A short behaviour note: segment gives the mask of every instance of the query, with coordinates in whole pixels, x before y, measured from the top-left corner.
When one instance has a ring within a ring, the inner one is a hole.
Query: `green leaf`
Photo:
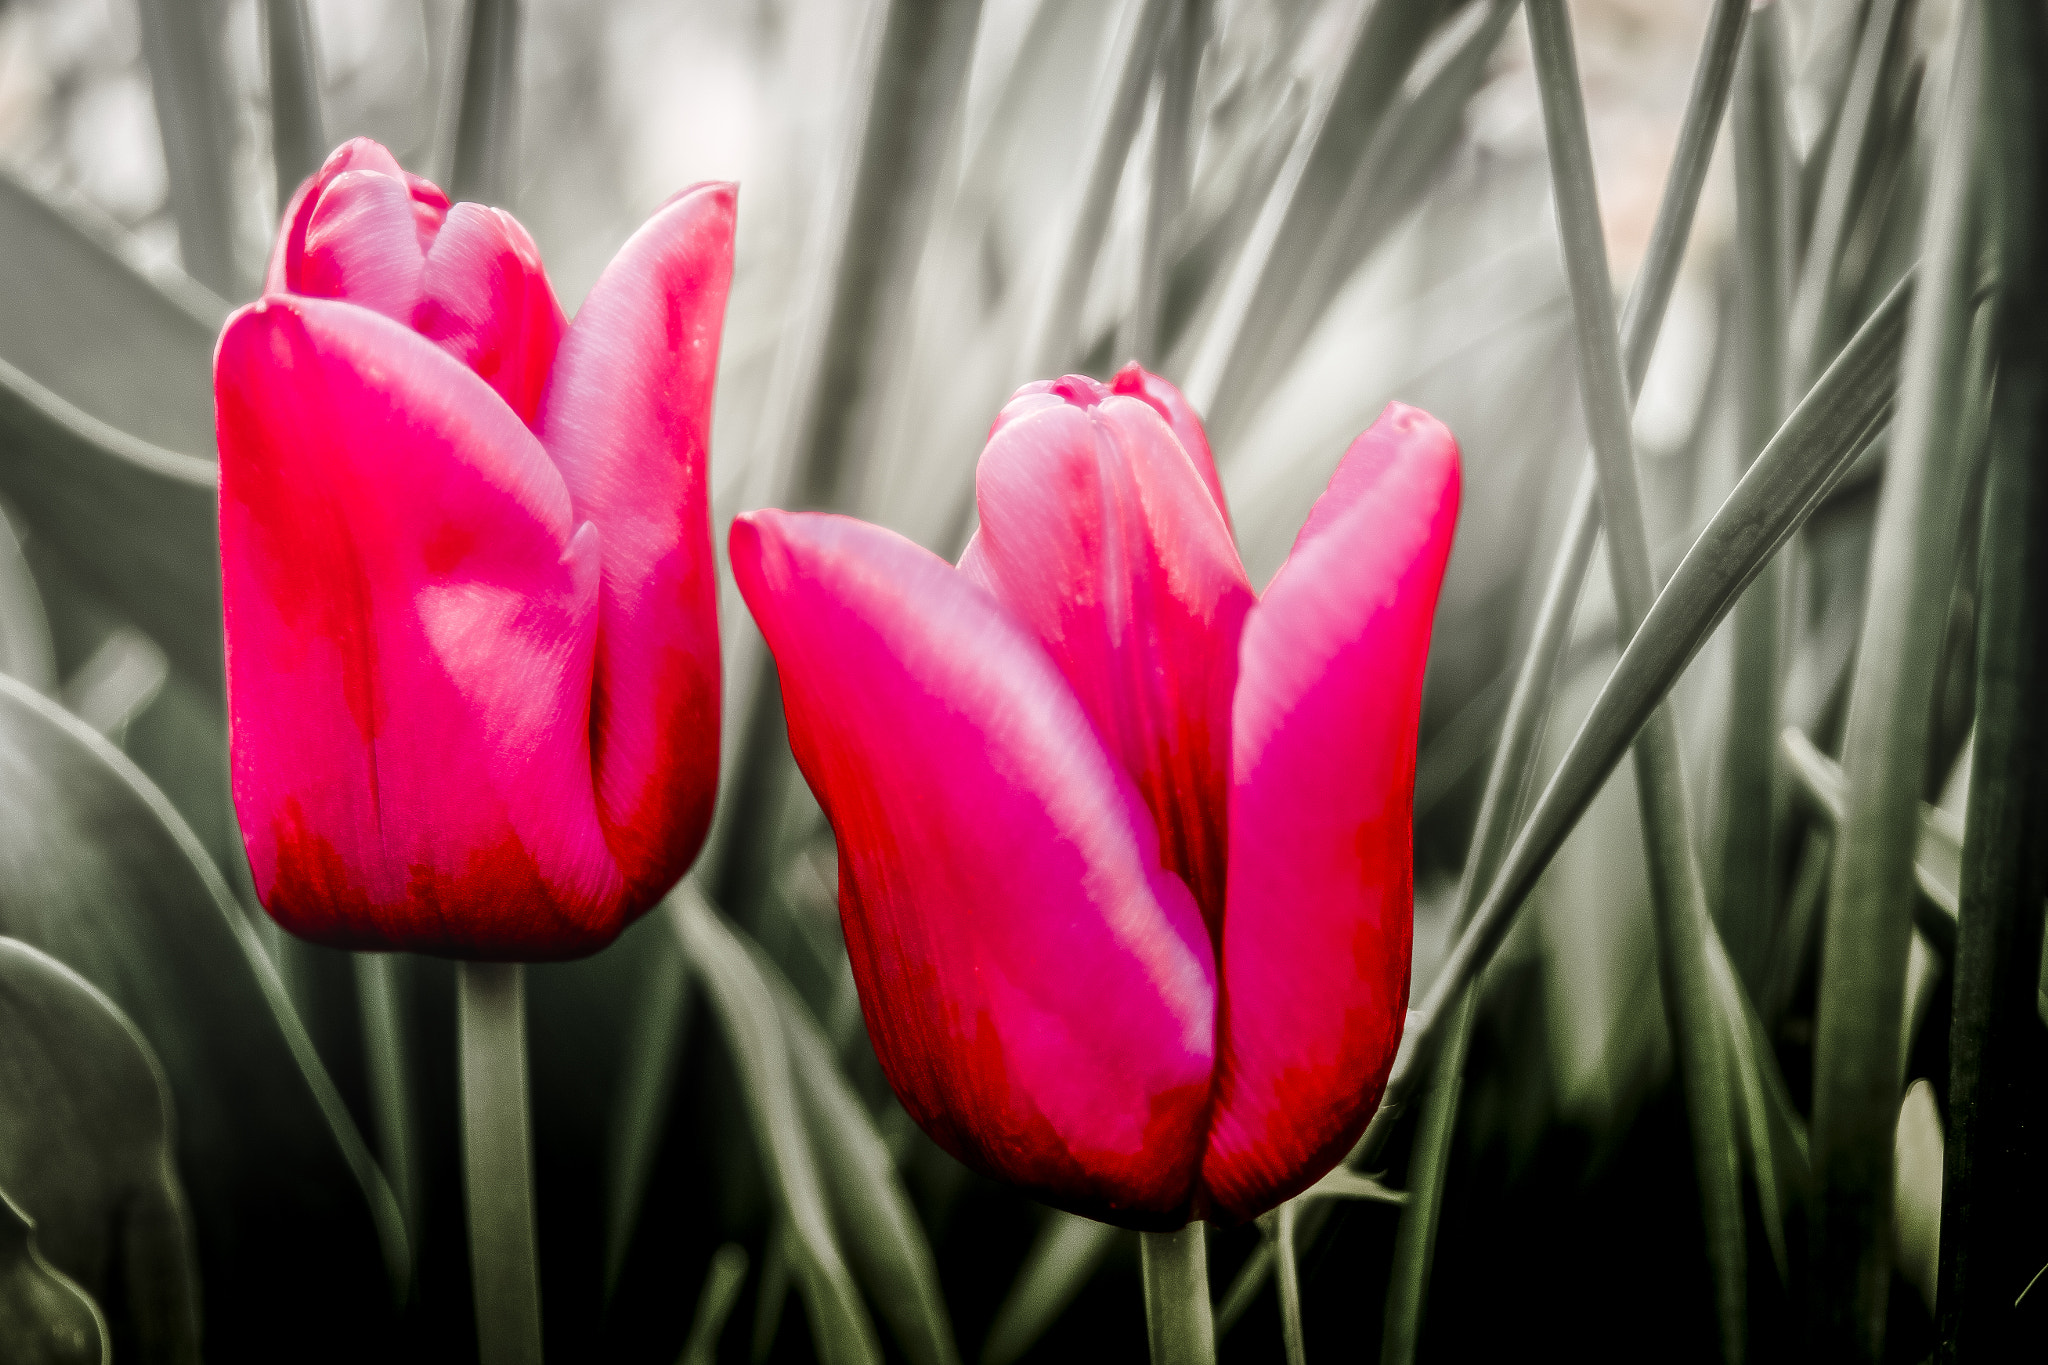
[[[716,1365],[718,1341],[744,1282],[748,1260],[745,1250],[736,1243],[725,1243],[718,1248],[711,1259],[679,1365]]]
[[[464,30],[464,63],[456,93],[458,105],[448,183],[451,198],[509,208],[518,190],[517,161],[518,85],[521,17],[519,0],[466,0]]]
[[[300,183],[319,170],[328,150],[321,105],[319,65],[315,50],[313,25],[306,0],[264,0],[263,13],[267,44],[273,158],[276,184],[276,210],[281,216]]]
[[[109,1365],[113,1358],[106,1325],[92,1298],[74,1282],[50,1265],[38,1250],[35,1225],[5,1192],[0,1190],[0,1339],[7,1343],[10,1359],[18,1365]]]
[[[84,1317],[70,1297],[84,1302],[102,1335],[153,1362],[197,1362],[200,1358],[198,1279],[192,1231],[172,1158],[172,1098],[161,1067],[137,1029],[107,997],[60,962],[14,939],[0,939],[0,1185],[10,1204],[0,1224],[0,1264],[12,1261],[0,1299],[18,1312],[39,1305],[52,1312],[50,1329],[77,1332]],[[33,1338],[0,1307],[0,1338],[12,1347]],[[106,1302],[116,1321],[113,1335],[95,1307]]]
[[[848,1269],[836,1235],[816,1154],[808,1132],[787,1028],[776,998],[744,944],[688,882],[668,903],[668,913],[727,1038],[781,1214],[791,1233],[789,1253],[795,1264],[820,1355],[832,1365],[847,1361],[869,1365],[881,1359],[873,1328]]]
[[[998,1310],[982,1349],[981,1365],[1015,1365],[1061,1315],[1106,1258],[1123,1231],[1113,1226],[1057,1210],[1047,1210],[1038,1234]]]
[[[1885,1333],[1890,1247],[1886,1219],[1900,1083],[1898,1042],[1906,1025],[1906,973],[1914,897],[1913,865],[1934,695],[1955,578],[1955,555],[1965,489],[1981,449],[1982,426],[1969,421],[1969,394],[1981,394],[1986,313],[1976,300],[1975,147],[1979,114],[1975,9],[1965,8],[1953,33],[1954,67],[1922,230],[1923,279],[1900,372],[1898,409],[1880,491],[1861,641],[1852,683],[1842,748],[1847,798],[1837,837],[1823,937],[1814,1052],[1813,1153],[1817,1206],[1814,1227],[1815,1349],[1842,1358],[1877,1358]]]
[[[1675,714],[1662,706],[1646,717],[1634,751],[1665,1007],[1691,1127],[1724,1360],[1738,1361],[1746,1347],[1746,1234],[1722,1041],[1711,982],[1710,945],[1715,936],[1692,843],[1692,822]],[[1583,400],[1600,481],[1612,586],[1623,636],[1633,635],[1649,611],[1655,586],[1632,439],[1630,391],[1613,316],[1610,280],[1573,38],[1563,0],[1529,0],[1526,12],[1542,101],[1564,255],[1573,293]]]
[[[1922,802],[1913,873],[1927,909],[1940,914],[1916,913],[1916,924],[1943,953],[1952,953],[1955,938],[1963,831],[1950,813]],[[1780,748],[1789,769],[1804,793],[1833,826],[1842,820],[1847,800],[1846,782],[1839,766],[1796,728],[1787,728],[1780,737]]]
[[[1936,1309],[1936,1285],[1943,1195],[1944,1135],[1932,1085],[1923,1078],[1909,1086],[1900,1107],[1895,1128],[1895,1166],[1893,1206],[1893,1246],[1900,1274],[1918,1291],[1930,1315]]]
[[[12,836],[0,858],[0,930],[48,953],[103,990],[128,1014],[162,1060],[177,1107],[179,1168],[196,1216],[210,1349],[224,1356],[268,1349],[263,1323],[301,1311],[330,1323],[323,1350],[366,1350],[388,1326],[393,1286],[405,1283],[409,1253],[397,1206],[242,911],[181,817],[130,761],[77,719],[10,679],[0,678],[0,807]],[[353,1311],[338,1319],[325,1310],[344,1295]]]
[[[1439,1046],[1451,1019],[1447,1007],[1490,961],[1534,884],[1623,755],[1645,719],[1657,707],[1751,580],[1820,502],[1887,421],[1912,285],[1903,278],[1785,423],[1695,541],[1624,652],[1506,855],[1502,865],[1417,1012],[1423,1017],[1410,1030],[1416,1041],[1398,1057],[1380,1108],[1351,1162],[1371,1162]]]
[[[235,258],[232,171],[233,112],[224,51],[225,6],[178,4],[170,0],[139,0],[142,36],[170,186],[170,200],[185,266],[195,277],[227,298],[242,294]]]
[[[805,1005],[764,952],[748,944],[760,977],[775,997],[784,1024],[798,1092],[836,1226],[856,1272],[913,1365],[957,1365],[959,1358],[933,1254],[888,1150],[869,1115],[835,1063],[830,1044]]]

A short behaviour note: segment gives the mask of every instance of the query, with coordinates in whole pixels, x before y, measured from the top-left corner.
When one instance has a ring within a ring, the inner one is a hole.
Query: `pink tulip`
[[[528,234],[505,211],[449,200],[369,140],[342,146],[292,200],[261,299],[230,318],[215,353],[221,535],[234,798],[260,899],[286,929],[337,947],[410,949],[476,959],[542,960],[578,956],[602,947],[677,880],[702,844],[716,787],[719,668],[705,467],[712,391],[732,258],[734,188],[700,184],[670,199],[621,249],[571,323],[563,316]]]
[[[777,662],[794,753],[838,837],[842,921],[870,1034],[897,1096],[929,1134],[969,1165],[1064,1208],[1137,1228],[1174,1228],[1190,1217],[1247,1220],[1312,1184],[1356,1142],[1383,1089],[1405,1019],[1412,930],[1411,802],[1423,664],[1460,495],[1457,445],[1441,423],[1396,403],[1351,447],[1270,587],[1255,595],[1238,558],[1201,423],[1173,386],[1132,366],[1107,387],[1079,376],[1026,386],[997,417],[977,474],[981,528],[957,569],[895,534],[848,518],[766,511],[738,519],[729,543],[735,575]]]

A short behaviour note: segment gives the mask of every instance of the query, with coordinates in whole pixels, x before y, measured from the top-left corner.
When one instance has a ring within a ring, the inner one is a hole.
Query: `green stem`
[[[521,21],[519,0],[469,0],[466,19],[466,40],[448,188],[451,198],[498,206],[510,204],[515,185],[518,56]]]
[[[300,183],[318,170],[327,152],[318,67],[307,0],[265,0],[264,13],[269,71],[273,158],[276,181],[276,212],[281,215]]]
[[[1152,368],[1158,368],[1162,317],[1174,234],[1188,198],[1192,150],[1192,127],[1198,74],[1209,30],[1212,0],[1183,0],[1160,52],[1150,183],[1134,298],[1121,341],[1119,360],[1128,357]]]
[[[372,1113],[377,1137],[378,1155],[410,1238],[418,1239],[418,1221],[416,1169],[417,1136],[412,1117],[413,1094],[398,978],[399,959],[391,953],[359,953],[352,955]],[[410,1285],[400,1285],[400,1294],[409,1293]]]
[[[528,1108],[523,968],[518,964],[460,962],[457,969],[458,1025],[465,1189],[469,1225],[472,1278],[481,1365],[540,1365],[542,1348]]]
[[[1154,1365],[1212,1365],[1215,1358],[1214,1330],[1209,1293],[1205,1228],[1197,1221],[1177,1231],[1141,1234],[1141,1259],[1150,1359]]]

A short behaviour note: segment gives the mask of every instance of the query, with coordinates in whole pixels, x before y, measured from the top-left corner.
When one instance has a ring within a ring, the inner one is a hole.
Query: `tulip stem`
[[[481,1365],[540,1365],[542,1351],[528,1107],[523,968],[518,964],[462,962],[458,964],[458,1038],[462,1094],[464,1171],[474,1298]]]
[[[1196,1221],[1175,1232],[1141,1233],[1141,1257],[1150,1358],[1154,1365],[1209,1365],[1215,1358],[1213,1320],[1210,1300],[1204,1225]]]

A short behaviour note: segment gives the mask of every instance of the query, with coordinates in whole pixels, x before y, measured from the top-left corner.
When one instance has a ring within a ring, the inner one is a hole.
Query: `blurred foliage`
[[[1981,126],[1960,14],[1982,5],[2001,35],[1982,87],[2028,118],[2030,20],[1999,0],[1777,0],[1752,14],[1732,133],[1713,156],[1629,425],[1654,607],[1632,647],[1607,573],[1566,581],[1491,863],[1461,889],[1511,698],[1574,535],[1574,483],[1588,445],[1577,348],[1599,281],[1568,290],[1530,40],[1511,0],[745,0],[191,0],[8,0],[0,6],[0,853],[0,1008],[10,1011],[0,1125],[0,1320],[9,1358],[92,1359],[85,1322],[139,1359],[279,1359],[472,1358],[448,963],[355,958],[281,937],[255,904],[226,792],[208,371],[218,323],[257,288],[280,198],[326,144],[367,133],[420,172],[491,190],[530,226],[571,309],[646,212],[695,179],[741,181],[740,242],[712,440],[717,517],[772,500],[856,511],[952,554],[972,524],[972,465],[993,412],[1040,363],[1108,373],[1130,345],[1206,403],[1242,554],[1256,584],[1269,578],[1349,441],[1394,397],[1436,412],[1461,439],[1467,499],[1436,622],[1416,787],[1416,1003],[1451,969],[1475,987],[1438,1082],[1375,1131],[1371,1169],[1408,1204],[1352,1171],[1259,1226],[1209,1234],[1223,1359],[1370,1354],[1396,1283],[1403,1353],[1485,1359],[1549,1341],[1583,1358],[1924,1358],[1936,1347],[1937,1282],[2012,1286],[2004,1341],[2048,1336],[2048,1292],[2019,1290],[2048,1257],[2048,1220],[1983,1217],[1952,1114],[2017,1114],[1996,1069],[2040,1054],[2042,1018],[2010,1004],[2040,955],[2040,890],[1972,826],[1980,807],[2040,846],[2037,753],[1973,769],[1973,745],[2011,734],[2020,656],[1978,633],[1980,614],[2040,610],[2011,584],[2040,559],[2038,522],[1985,512],[1985,450],[2016,450],[2033,351],[1996,330],[2000,289],[2032,288],[2026,138],[1992,122],[1985,173],[1938,139]],[[867,1046],[837,924],[832,838],[789,763],[751,623],[727,601],[728,786],[712,851],[694,879],[601,955],[528,975],[544,1324],[556,1360],[1136,1358],[1146,1343],[1136,1242],[988,1185],[937,1150],[897,1107]],[[1700,932],[1742,1177],[1740,1257],[1711,1250],[1667,1011],[1636,772],[1615,762],[1666,691],[1691,828],[1713,922]],[[1584,0],[1570,5],[1594,174],[1589,186],[1618,289],[1645,267],[1711,6]],[[1991,1130],[1999,1170],[2045,1169],[2038,1131]],[[1838,949],[1845,882],[1874,950],[1857,966]],[[1806,1130],[1824,1093],[1841,1118],[1809,1184]],[[1747,1321],[1731,1343],[1714,1285],[1735,1264]],[[1896,288],[1915,260],[1946,272],[1911,315]],[[1457,949],[1460,915],[1493,905],[1484,950]],[[1973,923],[2035,957],[1999,974]],[[1787,536],[1729,625],[1700,640]],[[1847,1215],[1811,1224],[1816,1187]]]

